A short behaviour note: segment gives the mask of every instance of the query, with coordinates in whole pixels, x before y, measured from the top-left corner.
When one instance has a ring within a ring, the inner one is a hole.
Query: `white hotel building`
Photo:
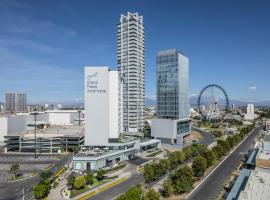
[[[142,150],[146,150],[152,148],[160,148],[160,140],[146,140],[142,141],[138,138],[120,134],[120,127],[121,109],[121,84],[118,80],[118,72],[110,70],[107,66],[102,66],[100,67],[85,67],[85,141],[85,145],[81,152],[73,156],[74,170],[79,171],[94,170],[108,166],[116,165],[118,162],[130,159],[139,154]]]

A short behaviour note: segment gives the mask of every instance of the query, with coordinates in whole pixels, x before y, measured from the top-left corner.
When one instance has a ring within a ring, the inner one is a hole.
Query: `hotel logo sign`
[[[94,72],[96,73],[89,74],[87,77],[87,83],[86,85],[87,93],[106,93],[106,90],[104,89],[100,89],[99,86],[98,76],[98,72]]]

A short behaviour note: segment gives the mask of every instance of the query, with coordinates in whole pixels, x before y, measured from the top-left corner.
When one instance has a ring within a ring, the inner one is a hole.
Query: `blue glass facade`
[[[189,87],[188,84],[189,62],[187,57],[180,53],[175,49],[171,49],[173,50],[168,50],[159,52],[156,59],[156,64],[157,68],[156,72],[157,80],[157,117],[165,119],[184,119],[189,117],[189,108],[188,91]]]

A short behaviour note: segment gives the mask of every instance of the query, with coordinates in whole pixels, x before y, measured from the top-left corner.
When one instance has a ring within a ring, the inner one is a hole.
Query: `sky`
[[[128,12],[138,12],[143,15],[145,28],[146,90],[146,97],[155,99],[155,73],[156,67],[155,58],[158,51],[174,48],[179,50],[189,57],[190,78],[190,96],[197,95],[202,88],[211,83],[219,84],[226,90],[230,99],[252,101],[270,100],[270,0],[218,0],[206,0],[202,1],[196,0],[88,0],[0,0],[0,102],[4,100],[4,93],[8,91],[15,92],[26,92],[28,96],[28,101],[33,103],[44,102],[58,102],[79,101],[83,99],[83,76],[84,66],[109,66],[116,70],[116,33],[120,15]]]

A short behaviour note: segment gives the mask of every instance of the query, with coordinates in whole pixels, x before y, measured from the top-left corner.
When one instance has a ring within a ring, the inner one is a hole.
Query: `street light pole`
[[[33,113],[31,114],[34,115],[35,127],[34,131],[35,129],[35,158],[37,158],[36,151],[37,147],[37,143],[36,138],[37,140],[36,136],[36,132],[37,130],[36,125],[37,127],[36,120],[36,116],[40,113],[38,113],[36,108],[35,108]]]
[[[37,116],[36,112],[34,115],[35,121],[35,158],[37,158],[36,153],[36,147],[37,149],[36,140],[36,114]]]
[[[80,115],[82,111],[80,110],[78,110],[79,116],[79,125],[80,127],[81,123]]]

